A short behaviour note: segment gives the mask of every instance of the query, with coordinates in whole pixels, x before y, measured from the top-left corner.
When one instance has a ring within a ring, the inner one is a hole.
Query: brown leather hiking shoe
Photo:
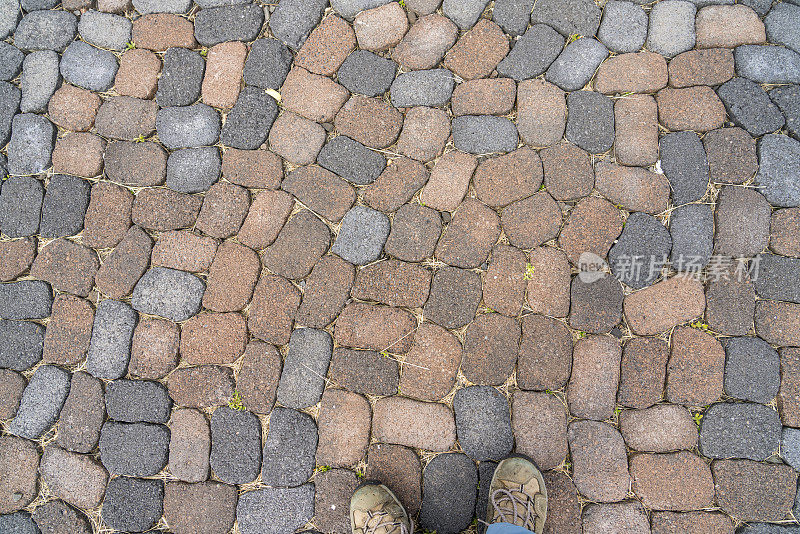
[[[489,489],[489,502],[486,518],[489,523],[508,523],[525,528],[537,534],[541,534],[543,530],[547,512],[547,493],[542,474],[531,460],[521,455],[515,455],[502,460],[498,465],[494,473]]]
[[[413,534],[413,525],[406,511],[400,501],[389,488],[382,484],[375,482],[366,482],[355,491],[351,499],[350,512],[352,534]]]

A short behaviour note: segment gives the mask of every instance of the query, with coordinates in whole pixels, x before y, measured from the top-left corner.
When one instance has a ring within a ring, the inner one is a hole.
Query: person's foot
[[[405,509],[393,492],[386,486],[377,482],[366,482],[355,491],[351,499],[350,510],[351,525],[353,534],[411,534],[413,530],[411,521]]]
[[[531,460],[518,454],[502,460],[498,465],[494,473],[489,489],[489,504],[486,518],[488,523],[508,523],[525,528],[537,534],[542,534],[547,512],[547,493],[542,474]]]

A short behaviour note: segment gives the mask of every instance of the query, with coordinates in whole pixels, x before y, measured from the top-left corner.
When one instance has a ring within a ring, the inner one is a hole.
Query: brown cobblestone
[[[46,363],[73,365],[77,364],[85,358],[90,343],[94,317],[94,309],[89,301],[69,295],[58,295],[54,300],[51,317],[46,329],[42,360]]]
[[[488,79],[478,79],[466,81],[456,86],[453,94],[451,103],[453,115],[457,116],[464,115],[506,115],[512,110],[516,97],[516,85],[513,80],[506,78],[490,78]]]
[[[158,79],[162,68],[161,61],[152,51],[141,49],[132,49],[124,52],[120,60],[120,65],[115,78],[114,88],[117,93],[138,98],[149,99],[154,97],[157,87]]]
[[[207,408],[217,406],[226,405],[233,395],[235,385],[231,368],[213,365],[202,365],[194,367],[189,367],[177,369],[169,375],[168,384],[169,395],[177,406],[182,406],[194,408]]]
[[[229,148],[224,151],[222,158],[222,174],[224,178],[231,182],[244,187],[263,189],[274,189],[278,188],[283,177],[283,167],[280,157],[267,150],[242,150]]]
[[[152,318],[141,319],[134,331],[131,350],[131,357],[128,369],[131,375],[147,379],[159,379],[164,377],[178,365],[178,353],[180,341],[180,330],[176,324],[168,320]]]
[[[57,125],[67,130],[80,131],[87,131],[93,126],[97,113],[102,102],[99,96],[88,90],[80,88],[64,83],[52,96],[48,105],[48,117]]]
[[[81,132],[75,132],[67,135],[57,140],[52,154],[53,172],[67,174],[89,178],[97,176],[102,173],[104,161],[103,156],[107,143],[100,137],[91,133]]]
[[[220,245],[210,267],[203,299],[203,306],[211,310],[221,312],[238,311],[243,309],[251,299],[261,268],[259,257],[253,250],[232,241],[226,241]]]
[[[702,50],[691,50],[675,56],[669,63],[669,82],[672,87],[680,88],[701,85],[715,86],[726,82],[734,76],[734,59],[732,50],[724,48],[714,48]]]
[[[240,91],[245,60],[247,55],[247,46],[243,43],[235,41],[220,43],[211,47],[208,51],[206,62],[206,67],[201,90],[203,102],[210,106],[225,109],[230,109],[235,105]]]
[[[627,93],[653,93],[667,86],[668,76],[667,63],[662,55],[653,52],[643,51],[642,52],[621,54],[608,59],[600,65],[595,78],[595,89],[604,94]]]
[[[311,165],[293,170],[284,180],[281,187],[310,209],[329,220],[335,222],[340,221],[356,201],[356,190],[352,185],[332,172],[316,165]]]
[[[457,337],[445,329],[435,324],[428,322],[423,322],[415,333],[414,342],[404,359],[405,363],[400,380],[400,390],[404,395],[421,400],[434,401],[440,400],[449,394],[455,382],[462,355],[462,349],[461,344]]]
[[[352,95],[337,112],[334,121],[335,128],[341,134],[349,137],[369,147],[382,149],[387,147],[396,141],[403,126],[403,115],[390,104],[379,98],[370,98],[359,95]]]
[[[134,21],[132,31],[132,39],[137,47],[159,52],[163,52],[172,47],[195,48],[194,29],[192,22],[176,14],[162,13],[144,15]]]
[[[11,241],[0,241],[0,281],[7,282],[16,278],[29,269],[35,258],[37,250],[37,240],[34,236]]]
[[[419,162],[403,156],[390,161],[384,170],[373,183],[362,189],[362,197],[365,203],[377,210],[385,212],[391,212],[400,209],[403,205],[411,200],[415,193],[425,185],[429,177],[428,170]]]
[[[170,231],[160,234],[156,242],[151,255],[151,262],[153,266],[159,266],[191,272],[200,272],[208,270],[214,258],[217,248],[217,243],[213,238],[199,235],[190,230]]]
[[[336,320],[335,332],[334,336],[338,344],[345,346],[381,351],[387,350],[393,353],[406,353],[412,345],[417,324],[414,316],[404,310],[381,305],[374,305],[356,302],[351,302],[345,307]]]
[[[484,303],[487,307],[507,316],[515,317],[519,315],[525,300],[525,294],[526,286],[525,279],[527,258],[524,252],[514,247],[503,245],[496,245],[492,250],[492,254],[488,269],[484,277],[483,292]]]
[[[146,188],[139,192],[133,205],[132,218],[134,223],[146,229],[161,231],[166,231],[192,227],[197,219],[202,203],[202,197],[182,193],[164,188]]]
[[[82,243],[96,249],[115,247],[121,241],[131,225],[132,209],[134,198],[130,192],[122,187],[111,183],[101,181],[92,186],[90,202],[86,213],[82,235]]]
[[[100,266],[96,252],[89,248],[64,238],[59,238],[44,246],[37,256],[31,268],[31,276],[50,283],[54,289],[84,297],[88,296],[93,286],[95,274]]]
[[[267,190],[257,194],[253,200],[248,213],[238,233],[238,240],[243,244],[255,250],[261,250],[273,243],[284,226],[294,205],[292,196],[283,191],[275,191]]]
[[[244,351],[247,338],[247,329],[244,317],[237,313],[225,313],[203,312],[181,324],[180,354],[183,360],[191,364],[226,364],[231,363],[238,359]]]
[[[315,265],[307,279],[303,292],[302,301],[297,311],[295,320],[298,324],[315,328],[324,328],[332,322],[344,307],[350,295],[350,290],[354,280],[355,268],[350,264],[335,255],[326,255]]]
[[[348,55],[356,47],[356,38],[352,27],[343,19],[333,14],[325,18],[311,33],[295,57],[295,64],[313,73],[327,76],[331,76],[337,71]]]
[[[111,254],[105,258],[102,265],[96,274],[95,281],[96,286],[99,291],[110,298],[119,300],[131,294],[134,287],[149,266],[153,242],[149,235],[137,226],[132,226]]]
[[[213,237],[223,239],[233,236],[239,232],[250,206],[250,194],[245,188],[226,182],[217,182],[211,186],[205,195],[202,206],[195,225],[196,229]]]
[[[238,374],[236,383],[237,391],[241,394],[242,403],[251,411],[262,414],[267,414],[271,412],[275,402],[277,388],[280,377],[282,361],[280,354],[274,346],[257,340],[251,340],[248,344],[243,357],[242,366]]]
[[[355,465],[363,458],[369,443],[371,421],[372,417],[370,405],[366,398],[358,394],[336,389],[327,389],[322,397],[318,419],[319,442],[316,455],[317,464],[335,467],[347,467]]]
[[[530,251],[530,267],[526,264],[524,277],[527,281],[527,303],[534,313],[556,317],[564,317],[568,315],[570,306],[570,266],[566,255],[561,251],[552,247],[538,247]]]
[[[723,393],[723,384],[725,360],[725,353],[721,344],[712,336],[700,330],[689,327],[678,327],[672,333],[672,347],[667,372],[666,396],[669,401],[690,406],[705,406],[718,400]]]
[[[300,291],[286,279],[265,273],[259,281],[254,293],[250,309],[248,322],[249,330],[255,337],[276,345],[286,345],[289,341],[295,315],[300,304],[301,296]]]
[[[497,24],[483,17],[470,30],[463,34],[456,44],[447,52],[444,62],[444,66],[465,80],[488,77],[503,58],[508,54],[510,47],[508,38]]]

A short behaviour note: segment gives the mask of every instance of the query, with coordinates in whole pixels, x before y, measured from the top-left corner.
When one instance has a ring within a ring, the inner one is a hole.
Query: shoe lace
[[[521,526],[532,529],[535,525],[537,514],[534,507],[534,500],[531,496],[524,492],[521,485],[516,491],[525,495],[528,498],[524,501],[515,496],[509,489],[502,488],[494,491],[490,497],[498,519],[502,522],[510,523],[516,525],[518,520],[523,520]],[[510,503],[513,514],[509,517],[506,511],[501,508],[501,504],[507,504]]]
[[[410,534],[406,526],[403,522],[397,520],[392,516],[389,513],[380,511],[376,512],[368,511],[367,514],[369,519],[368,520],[364,530],[364,534],[378,534],[378,529],[382,528],[386,529],[379,534],[387,534],[391,532],[388,527],[399,527],[399,531],[394,534]],[[370,522],[375,518],[379,518],[378,523],[370,525]]]

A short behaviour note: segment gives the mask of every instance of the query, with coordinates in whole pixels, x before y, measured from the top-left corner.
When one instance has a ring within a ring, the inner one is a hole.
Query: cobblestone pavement
[[[799,534],[800,500],[795,501],[800,463],[800,1],[667,0],[644,4],[614,0],[329,0],[61,0],[0,0],[0,141],[4,149],[0,209],[0,533],[65,534],[160,531],[180,534],[349,533],[348,498],[360,479],[380,479],[395,490],[424,533],[482,532],[488,482],[497,461],[513,451],[526,454],[545,472],[550,499],[547,534]]]

